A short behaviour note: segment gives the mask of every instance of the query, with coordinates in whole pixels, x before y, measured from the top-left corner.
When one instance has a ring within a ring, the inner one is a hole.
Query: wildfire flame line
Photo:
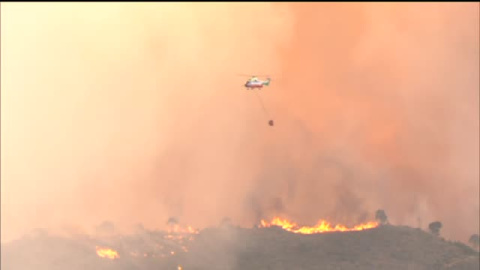
[[[343,225],[337,225],[333,226],[325,220],[320,220],[316,225],[312,227],[306,226],[300,226],[295,223],[290,221],[286,219],[282,219],[277,217],[270,222],[264,221],[266,220],[261,220],[261,227],[265,228],[273,226],[278,226],[282,228],[287,231],[295,233],[304,234],[314,234],[328,232],[339,232],[356,231],[360,231],[374,228],[378,226],[378,222],[370,222],[354,226],[353,228],[349,228]]]
[[[164,232],[168,233],[163,235],[164,240],[154,244],[153,250],[149,250],[149,252],[145,252],[145,250],[132,250],[126,253],[133,257],[139,258],[142,257],[161,257],[174,256],[180,252],[188,252],[187,242],[194,240],[194,235],[199,234],[199,230],[195,229],[190,226],[186,227],[182,227],[176,224],[170,227]],[[115,259],[120,258],[118,252],[114,250],[109,248],[96,246],[96,252],[98,256],[102,258]],[[152,246],[148,247],[151,249]]]
[[[99,257],[104,258],[113,259],[111,260],[116,259],[120,257],[117,251],[116,251],[112,249],[107,248],[103,248],[96,246],[96,252]]]

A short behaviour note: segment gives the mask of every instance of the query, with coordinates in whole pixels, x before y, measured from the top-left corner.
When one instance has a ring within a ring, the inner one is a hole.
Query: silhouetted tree
[[[176,218],[172,217],[170,217],[167,222],[167,225],[176,225],[178,224],[178,220]]]
[[[442,227],[442,223],[438,221],[436,221],[429,224],[429,229],[431,233],[438,236],[440,234],[440,230]]]
[[[384,210],[382,209],[380,209],[376,211],[375,218],[379,223],[383,225],[388,223],[388,218]]]
[[[36,228],[31,231],[31,235],[33,235],[35,237],[44,238],[42,237],[47,237],[49,235],[49,231],[47,229],[43,228]]]
[[[282,211],[285,211],[285,206],[283,202],[282,198],[277,197],[277,198],[272,199],[271,203],[271,207],[273,211],[275,211],[276,214],[280,214],[284,212]]]
[[[226,217],[224,217],[221,221],[220,226],[223,227],[230,227],[232,226],[232,222],[230,218]]]
[[[137,223],[139,224],[136,224],[134,228],[136,233],[145,233],[146,231],[146,230],[143,224],[141,223]]]
[[[96,232],[99,234],[113,234],[115,231],[115,227],[113,223],[114,222],[109,221],[105,221],[100,224],[101,225],[96,226]]]
[[[480,238],[478,234],[473,234],[469,239],[469,241],[468,241],[474,248],[479,249],[480,247]]]

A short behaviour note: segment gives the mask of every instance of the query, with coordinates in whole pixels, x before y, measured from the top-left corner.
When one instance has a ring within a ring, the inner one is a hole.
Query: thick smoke
[[[479,109],[479,4],[341,4],[293,5],[290,9],[297,21],[290,44],[282,54],[283,74],[293,79],[286,80],[281,91],[277,91],[278,103],[288,103],[288,114],[302,122],[312,138],[304,139],[304,133],[289,139],[292,149],[309,149],[299,154],[301,166],[309,168],[303,171],[306,180],[296,177],[297,182],[304,186],[304,193],[298,195],[296,210],[304,210],[303,216],[315,212],[326,215],[333,210],[331,214],[335,219],[342,218],[336,215],[362,216],[362,209],[371,211],[376,207],[385,208],[390,215],[393,223],[417,225],[418,219],[424,219],[422,226],[434,219],[444,220],[446,236],[463,239],[472,231],[478,230],[479,194]],[[332,168],[325,160],[336,160]],[[325,168],[335,175],[324,175]],[[280,140],[277,147],[286,146]]]
[[[161,228],[170,216],[197,227],[216,225],[226,216],[238,225],[251,226],[260,219],[282,214],[301,223],[311,223],[322,217],[337,222],[352,223],[368,219],[378,207],[385,209],[392,223],[416,226],[421,218],[423,227],[433,220],[442,220],[445,237],[464,239],[478,230],[479,184],[479,12],[478,3],[458,4],[341,4],[335,3],[281,4],[254,3],[250,4],[130,3],[50,4],[2,4],[2,105],[2,241],[9,241],[36,227],[86,230],[108,219],[118,229],[141,223],[148,228]],[[241,89],[245,79],[238,73],[271,74],[274,82],[260,93],[276,124],[273,128],[267,125],[268,120],[254,94]]]

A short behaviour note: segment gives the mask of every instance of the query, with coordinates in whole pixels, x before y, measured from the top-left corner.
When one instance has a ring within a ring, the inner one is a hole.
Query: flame
[[[179,265],[177,268],[177,270],[182,270],[183,269],[182,266]]]
[[[188,252],[189,241],[190,242],[194,240],[194,236],[200,232],[191,226],[183,227],[176,224],[171,226],[167,230],[162,232],[162,239],[158,239],[158,241],[152,242],[145,247],[139,249],[141,250],[131,250],[127,253],[132,257],[140,258],[143,257],[156,257],[165,258],[177,255],[183,252]],[[148,250],[148,253],[145,253],[146,249]]]
[[[97,246],[96,248],[96,252],[99,257],[104,258],[113,259],[111,260],[116,259],[120,257],[117,251],[107,248],[102,248]]]
[[[172,241],[171,243],[179,249],[175,251],[171,250],[169,254],[172,256],[181,251],[186,252],[188,252],[188,244],[184,242],[186,242],[190,241],[190,242],[194,240],[194,235],[199,234],[199,230],[195,229],[194,228],[190,226],[184,227],[179,226],[178,224],[173,224],[175,225],[169,226],[169,227],[165,236],[164,234],[164,239]]]
[[[174,225],[169,227],[167,231],[171,234],[171,233],[182,234],[198,234],[199,232],[199,231],[191,226],[183,227],[177,224]]]
[[[357,225],[351,228],[349,228],[343,225],[337,225],[333,226],[325,220],[318,221],[316,225],[312,227],[304,226],[300,226],[295,223],[288,220],[276,217],[270,222],[264,221],[266,220],[261,220],[261,225],[259,226],[264,228],[274,226],[278,226],[282,228],[287,231],[295,233],[304,234],[313,234],[327,232],[339,232],[356,231],[360,231],[374,228],[378,226],[378,222],[370,222],[363,224]]]
[[[190,226],[186,227],[182,227],[176,224],[174,225],[169,227],[167,231],[167,235],[164,236],[164,238],[169,240],[173,240],[179,243],[179,244],[183,244],[184,240],[193,241],[194,237],[193,236],[197,234],[199,234],[199,230],[195,229],[194,228]]]

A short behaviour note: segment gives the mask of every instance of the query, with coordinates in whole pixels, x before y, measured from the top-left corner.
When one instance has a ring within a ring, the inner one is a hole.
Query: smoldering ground
[[[310,223],[325,217],[334,222],[352,223],[369,218],[377,208],[384,208],[392,223],[417,226],[420,217],[424,228],[432,219],[444,222],[443,234],[449,238],[464,239],[479,229],[478,111],[479,75],[479,3],[450,4],[284,3],[222,4],[158,3],[26,4],[2,4],[2,241],[9,241],[36,227],[86,230],[104,220],[110,220],[123,229],[140,222],[149,228],[162,227],[171,215],[194,227],[208,227],[229,216],[236,225],[251,226],[261,217],[285,214],[300,223]],[[272,74],[273,83],[260,94],[277,124],[272,128],[253,93],[241,89],[245,80],[237,73]]]

